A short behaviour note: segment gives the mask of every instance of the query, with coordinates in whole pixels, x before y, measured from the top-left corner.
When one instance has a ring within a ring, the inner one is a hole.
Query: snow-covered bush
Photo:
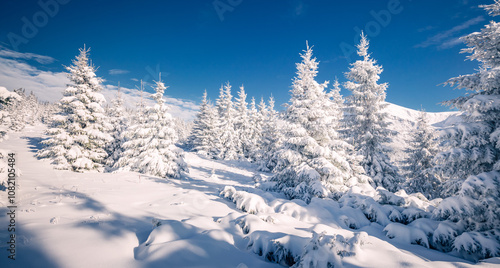
[[[455,196],[449,197],[443,200],[434,212],[435,218],[442,220],[448,220],[458,223],[460,228],[456,228],[446,232],[436,242],[442,245],[443,250],[449,251],[453,248],[468,258],[475,259],[481,259],[496,256],[500,256],[500,246],[493,250],[493,245],[500,245],[500,172],[494,170],[493,172],[483,173],[476,176],[471,176],[464,181],[461,188]],[[458,237],[464,235],[461,239],[457,241]]]
[[[242,211],[247,212],[251,214],[256,214],[260,212],[267,213],[273,212],[273,211],[266,202],[261,196],[243,191],[238,191],[232,186],[225,186],[224,190],[219,194],[222,196],[232,201],[236,204],[236,207]]]
[[[487,232],[465,232],[456,238],[453,244],[453,248],[458,252],[466,259],[473,260],[477,262],[481,259],[493,257],[500,256],[500,231],[498,230]]]
[[[410,244],[414,244],[421,245],[425,247],[429,248],[429,244],[428,237],[425,232],[420,229],[398,223],[390,223],[385,227],[383,231],[386,232],[386,236],[392,239],[394,239],[400,242]]]
[[[313,232],[312,238],[304,248],[303,253],[296,260],[296,264],[291,267],[298,268],[312,268],[335,267],[343,267],[342,262],[342,258],[356,255],[359,252],[360,248],[365,242],[367,234],[363,232],[355,234],[352,238],[348,239],[341,235],[328,235],[324,232],[320,233]]]

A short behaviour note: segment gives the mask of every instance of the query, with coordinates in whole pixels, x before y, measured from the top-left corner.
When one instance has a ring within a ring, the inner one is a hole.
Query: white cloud
[[[109,74],[111,75],[115,75],[126,74],[130,72],[128,70],[116,69],[111,69],[110,71],[109,69]]]
[[[40,70],[35,67],[23,62],[17,60],[4,58],[0,57],[0,86],[3,86],[10,90],[21,88],[25,88],[28,93],[32,91],[37,95],[40,100],[52,102],[58,100],[62,97],[62,93],[65,87],[69,82],[69,80],[66,73],[45,71]]]
[[[454,38],[447,41],[438,46],[439,49],[447,49],[456,46],[460,44],[463,44],[463,42],[460,38],[462,37],[457,37],[459,38]]]
[[[448,40],[463,30],[468,28],[473,25],[477,24],[485,20],[483,16],[478,16],[452,28],[452,29],[439,33],[429,38],[425,41],[419,44],[415,45],[415,48],[425,48],[431,46],[441,46],[445,45],[443,48],[446,48],[453,47],[451,46],[446,47],[446,46],[446,43],[457,45],[456,40],[454,41],[452,40],[456,39]]]
[[[49,64],[55,61],[55,59],[51,57],[32,53],[23,53],[4,48],[4,47],[0,46],[0,57],[17,59],[34,60],[41,64]]]
[[[24,88],[28,93],[32,91],[40,100],[44,101],[55,102],[62,98],[62,94],[68,83],[70,82],[65,72],[57,72],[43,71],[31,65],[19,60],[6,58],[0,56],[0,86],[5,87],[11,91],[18,88]],[[192,120],[196,114],[198,107],[193,101],[166,97],[166,103],[171,107],[170,112],[174,117],[178,117],[187,120]],[[132,109],[140,100],[140,92],[135,89],[130,89],[121,87],[125,104]],[[102,92],[108,102],[116,96],[117,90],[117,86],[109,85],[104,85]],[[147,105],[154,103],[149,97],[150,93],[145,92],[143,99]]]

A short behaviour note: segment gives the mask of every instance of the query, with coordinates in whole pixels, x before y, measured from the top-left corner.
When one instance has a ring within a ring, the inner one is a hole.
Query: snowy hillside
[[[97,174],[54,170],[48,161],[35,159],[34,152],[40,145],[44,126],[29,127],[21,133],[12,133],[10,139],[1,143],[2,149],[16,153],[16,166],[23,173],[18,179],[16,221],[17,260],[13,262],[3,255],[0,259],[0,267],[250,267],[282,267],[269,261],[291,264],[292,256],[303,255],[314,232],[320,234],[316,239],[322,243],[329,241],[347,253],[342,259],[344,267],[399,267],[403,266],[426,267],[494,267],[493,263],[500,263],[500,259],[490,259],[475,265],[462,259],[417,245],[410,244],[412,233],[406,238],[388,239],[380,224],[370,223],[357,230],[342,228],[343,215],[350,215],[355,221],[364,218],[360,211],[345,208],[341,209],[330,201],[316,199],[308,205],[302,202],[283,199],[279,194],[266,192],[255,188],[254,175],[258,174],[253,165],[231,161],[213,161],[188,153],[185,160],[190,164],[188,177],[182,180],[166,179],[129,172]],[[6,192],[0,191],[2,225],[7,226]],[[1,241],[7,241],[6,232],[1,231]],[[1,251],[6,252],[7,244],[2,242]],[[315,260],[323,259],[319,254]]]
[[[394,150],[390,155],[392,160],[396,162],[406,159],[406,154],[402,151],[408,147],[407,141],[410,140],[410,135],[415,129],[415,124],[419,116],[420,111],[415,110],[390,103],[386,103],[389,105],[384,110],[388,115],[388,121],[390,122],[389,129],[397,132],[398,134],[392,137],[392,142],[388,145]],[[462,121],[458,112],[443,112],[435,113],[427,112],[426,114],[430,125],[434,127],[437,130],[453,125]]]

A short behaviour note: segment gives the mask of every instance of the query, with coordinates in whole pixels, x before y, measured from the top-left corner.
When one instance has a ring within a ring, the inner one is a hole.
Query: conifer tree
[[[297,72],[292,85],[291,98],[287,107],[284,117],[288,124],[283,145],[276,154],[276,174],[270,179],[275,182],[275,189],[282,191],[290,198],[299,198],[309,202],[312,197],[332,197],[333,193],[343,189],[344,185],[359,180],[355,177],[361,169],[352,166],[347,160],[346,150],[349,145],[340,139],[337,132],[334,128],[338,119],[333,116],[337,108],[330,95],[325,90],[328,82],[320,84],[315,80],[319,63],[312,56],[312,48],[308,46],[302,55],[302,62],[297,64]]]
[[[246,100],[247,96],[245,92],[244,86],[242,85],[238,93],[238,97],[235,104],[236,108],[234,125],[236,133],[236,143],[238,154],[243,157],[248,157],[251,148],[248,147],[249,143],[250,128],[251,126],[249,117],[248,104]]]
[[[415,193],[420,192],[429,199],[435,197],[440,183],[439,179],[434,175],[433,164],[433,159],[437,153],[437,145],[435,139],[434,133],[428,124],[427,115],[424,111],[421,111],[416,125],[416,129],[411,134],[410,147],[405,150],[407,157],[405,168],[408,178],[406,188],[408,193]]]
[[[191,149],[192,150],[201,154],[214,157],[219,153],[216,150],[217,147],[216,142],[217,138],[218,118],[218,114],[214,106],[210,102],[207,97],[207,93],[205,89],[200,106],[200,110],[197,115],[193,123],[193,127],[188,142]]]
[[[124,103],[120,89],[120,86],[118,86],[118,91],[115,98],[111,104],[112,106],[108,108],[107,113],[109,119],[110,129],[109,133],[110,133],[113,139],[107,146],[107,150],[109,156],[106,161],[106,164],[111,167],[117,162],[119,158],[122,153],[122,146],[124,142],[123,135],[128,123],[126,112],[124,107]]]
[[[248,118],[247,133],[246,137],[242,137],[243,143],[246,150],[245,157],[252,161],[256,161],[260,156],[255,154],[262,150],[261,149],[260,139],[261,140],[263,119],[256,106],[255,97],[251,97],[250,106],[248,112]]]
[[[144,120],[139,120],[126,131],[124,135],[128,140],[122,145],[124,150],[115,167],[125,170],[130,170],[161,177],[180,177],[183,172],[187,171],[187,166],[184,161],[182,152],[174,145],[177,139],[172,117],[168,112],[168,106],[164,104],[163,94],[166,88],[160,77],[160,81],[156,82],[155,93],[150,96],[157,103],[153,106],[145,107]]]
[[[450,149],[440,153],[436,159],[438,172],[444,177],[442,196],[447,196],[434,211],[434,216],[441,220],[447,220],[458,222],[459,230],[448,237],[448,241],[441,242],[449,245],[464,257],[475,260],[492,257],[500,256],[500,114],[500,60],[498,47],[500,47],[500,23],[492,21],[479,32],[472,33],[461,38],[468,47],[461,52],[470,53],[467,59],[479,61],[480,67],[478,72],[449,79],[446,83],[457,88],[469,90],[469,94],[446,103],[462,111],[463,123],[445,130],[443,137]],[[494,4],[481,6],[493,16],[500,16],[500,1],[496,0]]]
[[[218,112],[219,118],[217,133],[216,149],[218,153],[217,158],[221,159],[225,159],[229,160],[238,158],[237,149],[238,144],[237,139],[237,134],[235,128],[235,111],[231,93],[231,86],[228,81],[224,86],[220,88],[220,93],[219,97],[216,102],[216,107]]]
[[[274,108],[274,100],[271,95],[267,107],[262,99],[259,105],[259,116],[262,121],[262,134],[259,142],[260,146],[259,155],[256,159],[259,163],[259,169],[263,171],[271,171],[276,167],[278,158],[276,154],[283,144],[284,136],[283,130],[286,123],[280,119],[279,113]]]
[[[73,65],[65,68],[69,71],[68,77],[71,82],[64,91],[64,96],[59,102],[60,110],[54,119],[52,127],[47,131],[48,139],[42,143],[47,146],[38,152],[39,157],[47,157],[52,158],[54,163],[58,169],[69,169],[75,171],[82,172],[88,170],[95,170],[102,171],[104,161],[108,155],[105,149],[106,144],[110,142],[113,138],[107,133],[106,116],[102,105],[105,101],[104,96],[98,92],[102,90],[102,79],[95,76],[95,67],[89,63],[88,52],[90,51],[84,47],[73,62]]]
[[[362,33],[360,43],[357,47],[359,56],[363,57],[363,60],[357,60],[346,74],[349,81],[345,83],[345,87],[352,92],[349,101],[348,115],[349,131],[356,151],[364,157],[360,164],[364,167],[366,174],[372,178],[377,186],[382,186],[388,190],[395,191],[399,189],[402,179],[397,172],[397,168],[391,163],[387,154],[388,150],[384,144],[390,141],[391,131],[387,128],[388,124],[386,121],[387,114],[382,111],[385,106],[386,89],[388,85],[386,83],[378,84],[379,76],[383,69],[380,65],[377,65],[375,60],[371,58],[368,52],[369,43],[365,35]]]

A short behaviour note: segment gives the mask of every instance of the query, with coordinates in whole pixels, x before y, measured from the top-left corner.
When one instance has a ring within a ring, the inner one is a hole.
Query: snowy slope
[[[392,124],[388,125],[390,129],[399,133],[391,138],[393,141],[388,145],[394,150],[390,155],[391,159],[397,163],[407,157],[403,151],[403,150],[408,147],[407,142],[410,138],[410,133],[414,131],[415,125],[419,116],[419,111],[407,108],[391,103],[387,103],[388,105],[384,111],[388,114],[388,121]],[[437,130],[453,125],[461,121],[461,119],[458,112],[443,112],[435,113],[427,112],[427,117],[429,124]]]
[[[289,254],[300,255],[310,240],[313,232],[325,232],[326,237],[336,237],[356,242],[353,247],[345,249],[353,254],[343,258],[344,267],[397,267],[404,266],[427,267],[472,267],[471,263],[447,254],[387,238],[381,225],[373,223],[357,230],[343,228],[340,222],[347,220],[342,215],[357,215],[355,210],[340,209],[331,201],[316,200],[310,204],[282,199],[280,195],[256,189],[252,177],[257,173],[252,165],[235,161],[211,161],[188,152],[186,160],[190,166],[189,178],[181,180],[169,180],[127,172],[110,174],[94,173],[75,173],[67,171],[53,170],[48,161],[37,160],[33,155],[39,144],[43,127],[28,127],[23,133],[11,133],[10,139],[1,143],[1,148],[17,154],[16,165],[22,172],[17,193],[17,261],[8,260],[6,252],[7,226],[6,192],[0,192],[1,211],[0,218],[1,229],[0,236],[0,267],[246,267],[281,267],[267,260],[286,264],[289,259],[279,257]],[[492,262],[500,262],[497,258],[474,266],[493,267]]]

